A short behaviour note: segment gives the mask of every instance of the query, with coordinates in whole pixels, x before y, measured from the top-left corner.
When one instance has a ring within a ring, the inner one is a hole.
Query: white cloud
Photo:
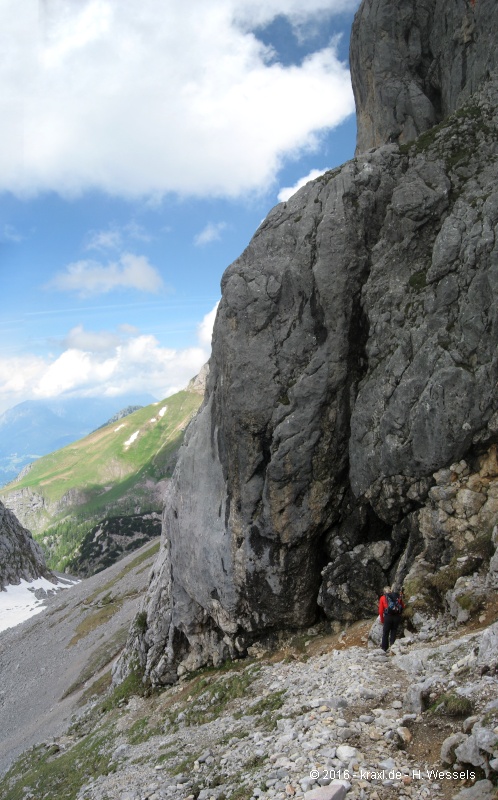
[[[278,194],[278,198],[279,202],[285,202],[290,199],[290,197],[309,182],[317,178],[328,170],[326,169],[321,170],[317,169],[312,169],[308,175],[298,180],[294,186],[282,188]]]
[[[164,286],[162,279],[157,270],[150,264],[145,256],[137,256],[131,253],[124,253],[120,257],[118,262],[114,262],[104,265],[94,260],[83,260],[69,264],[64,272],[58,273],[46,287],[51,289],[76,293],[81,297],[88,297],[92,295],[104,294],[116,289],[135,289],[143,292],[156,293]]]
[[[135,325],[125,323],[119,326],[119,330],[123,333],[127,335],[133,335],[138,334],[139,330],[138,329]]]
[[[30,355],[16,358],[0,358],[0,412],[27,399],[55,397],[63,393],[84,396],[118,396],[123,394],[147,391],[160,400],[184,388],[209,359],[212,329],[217,307],[203,317],[197,329],[198,345],[181,349],[167,347],[161,344],[155,336],[137,333],[132,326],[120,326],[121,336],[111,332],[93,332],[84,330],[83,326],[77,326],[69,332],[63,343],[65,348],[61,355],[39,358]]]
[[[123,242],[122,230],[110,228],[108,230],[100,231],[93,231],[90,235],[86,246],[86,250],[96,250],[100,251],[111,250],[117,250],[121,249]]]
[[[185,387],[209,357],[209,351],[202,347],[179,349],[163,347],[153,335],[140,335],[117,346],[111,354],[102,354],[74,349],[65,350],[59,357],[46,366],[42,374],[32,387],[32,396],[39,398],[48,398],[64,393],[94,396],[113,396],[146,390],[160,399]]]
[[[18,14],[18,0],[4,0],[0,5],[0,110],[2,118],[0,157],[0,190],[23,195],[48,190],[69,194],[95,188],[126,196],[146,195],[157,198],[169,191],[194,195],[235,196],[267,186],[274,178],[284,157],[315,146],[317,132],[337,125],[354,110],[348,68],[337,59],[337,42],[312,54],[300,64],[286,67],[272,61],[271,53],[252,33],[256,25],[264,25],[280,14],[286,14],[296,26],[304,26],[317,15],[355,9],[360,0],[237,0],[191,0],[190,4],[172,0],[143,0],[140,4],[109,0],[23,0],[23,14]]]
[[[71,329],[63,341],[63,346],[68,349],[85,350],[93,352],[107,352],[116,347],[120,342],[120,337],[116,334],[109,331],[95,332],[85,330],[81,324]]]
[[[128,240],[147,242],[151,242],[151,237],[141,225],[132,220],[131,222],[123,226],[111,225],[105,230],[90,232],[86,244],[86,250],[95,250],[99,251],[116,250],[120,250],[124,249],[124,243]]]
[[[200,344],[210,348],[211,344],[214,323],[219,305],[219,301],[211,311],[206,314],[201,322],[198,326],[198,337]]]
[[[32,355],[18,356],[0,358],[0,397],[7,401],[2,403],[0,398],[0,407],[7,408],[17,402],[26,399],[23,395],[28,395],[35,384],[46,368],[46,362],[43,358]],[[8,400],[9,397],[16,398],[20,397],[21,399],[15,399],[12,404]]]
[[[4,224],[2,234],[0,237],[0,241],[18,244],[18,243],[22,242],[24,237],[17,231],[15,227],[9,224]]]
[[[226,229],[227,225],[224,221],[217,223],[208,223],[201,232],[194,237],[194,244],[197,246],[202,246],[221,239],[222,232]]]

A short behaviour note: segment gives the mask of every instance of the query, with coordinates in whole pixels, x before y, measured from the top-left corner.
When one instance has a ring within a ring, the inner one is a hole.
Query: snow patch
[[[114,429],[114,432],[117,432],[126,426],[125,425],[124,423],[118,426],[118,427]]]
[[[124,443],[124,447],[127,448],[136,440],[139,435],[140,431],[138,430],[132,434],[128,440]]]
[[[158,413],[158,415],[161,419],[163,417],[166,412],[168,407],[167,408],[167,404],[166,406],[162,407]]]
[[[74,579],[70,579],[66,577],[58,579],[57,583],[53,583],[45,578],[41,577],[31,582],[22,579],[19,585],[8,585],[0,594],[0,632],[15,626],[44,610],[46,598],[63,589],[70,588],[81,581]]]
[[[157,422],[157,418],[155,417],[154,417],[149,420],[150,423],[154,423]]]

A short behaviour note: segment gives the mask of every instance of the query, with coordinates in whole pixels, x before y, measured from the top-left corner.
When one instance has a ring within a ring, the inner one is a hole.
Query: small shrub
[[[144,696],[149,692],[148,687],[144,684],[142,671],[136,666],[123,681],[123,682],[116,686],[109,696],[105,699],[100,707],[101,713],[105,713],[123,703],[128,701],[133,696]]]
[[[454,587],[456,582],[460,577],[473,574],[482,564],[483,558],[477,555],[471,555],[464,561],[458,561],[457,556],[452,559],[449,565],[445,566],[438,572],[427,576],[426,582],[429,588],[434,590],[439,600],[441,607],[443,607],[445,594]]]
[[[251,800],[252,794],[252,790],[247,787],[241,786],[230,794],[231,800]]]
[[[442,600],[447,591],[453,588],[457,579],[463,574],[457,564],[450,564],[445,568],[443,568],[438,572],[427,577],[429,585],[435,589]]]
[[[285,690],[280,690],[262,698],[248,709],[248,713],[252,715],[257,715],[261,717],[261,722],[266,729],[271,730],[276,727],[276,724],[281,715],[274,713],[281,708],[285,701]]]
[[[479,612],[483,607],[483,602],[482,598],[477,597],[471,593],[462,595],[456,597],[456,601],[460,606],[464,610],[468,611],[471,616],[472,616]]]
[[[473,708],[472,702],[467,697],[451,692],[439,696],[429,710],[431,713],[453,717],[465,717],[471,715]]]
[[[493,556],[495,549],[492,539],[492,532],[491,530],[477,536],[469,545],[467,551],[469,555],[475,558],[481,558],[487,561]]]
[[[142,611],[137,614],[134,621],[134,625],[136,632],[142,635],[146,633],[148,627],[147,620],[147,615],[146,611]]]
[[[245,771],[252,771],[257,769],[261,767],[265,762],[267,758],[266,754],[260,756],[254,755],[245,763],[244,768]]]

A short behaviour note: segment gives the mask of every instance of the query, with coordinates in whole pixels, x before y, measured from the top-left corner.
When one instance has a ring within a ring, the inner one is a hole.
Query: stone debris
[[[146,714],[146,701],[135,697],[125,707],[112,748],[112,772],[84,785],[76,800],[226,800],[233,797],[245,800],[344,800],[491,800],[498,767],[498,679],[496,674],[482,674],[475,659],[468,662],[474,666],[456,676],[451,665],[481,649],[486,642],[486,631],[460,636],[452,631],[441,637],[442,621],[435,624],[441,638],[427,647],[423,637],[435,622],[427,618],[425,629],[395,643],[392,658],[373,647],[352,647],[317,655],[301,661],[288,657],[274,664],[260,659],[238,669],[211,675],[201,693],[196,694],[189,681],[164,691],[157,700],[168,710],[162,717],[162,732],[134,745],[127,738],[127,731],[140,713]],[[474,713],[465,717],[438,715],[438,704],[449,695],[470,700]],[[247,690],[217,714],[216,709],[225,690],[235,678],[247,681]],[[436,730],[439,740],[432,749],[421,754],[420,744]],[[412,690],[414,683],[424,698],[417,711],[413,711]]]

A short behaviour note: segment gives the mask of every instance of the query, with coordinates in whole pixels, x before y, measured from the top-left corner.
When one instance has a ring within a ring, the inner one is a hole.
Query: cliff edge
[[[32,581],[39,577],[50,577],[51,573],[46,566],[44,557],[41,548],[33,539],[29,531],[23,528],[13,513],[0,502],[0,591],[10,584],[19,584],[21,580]]]

